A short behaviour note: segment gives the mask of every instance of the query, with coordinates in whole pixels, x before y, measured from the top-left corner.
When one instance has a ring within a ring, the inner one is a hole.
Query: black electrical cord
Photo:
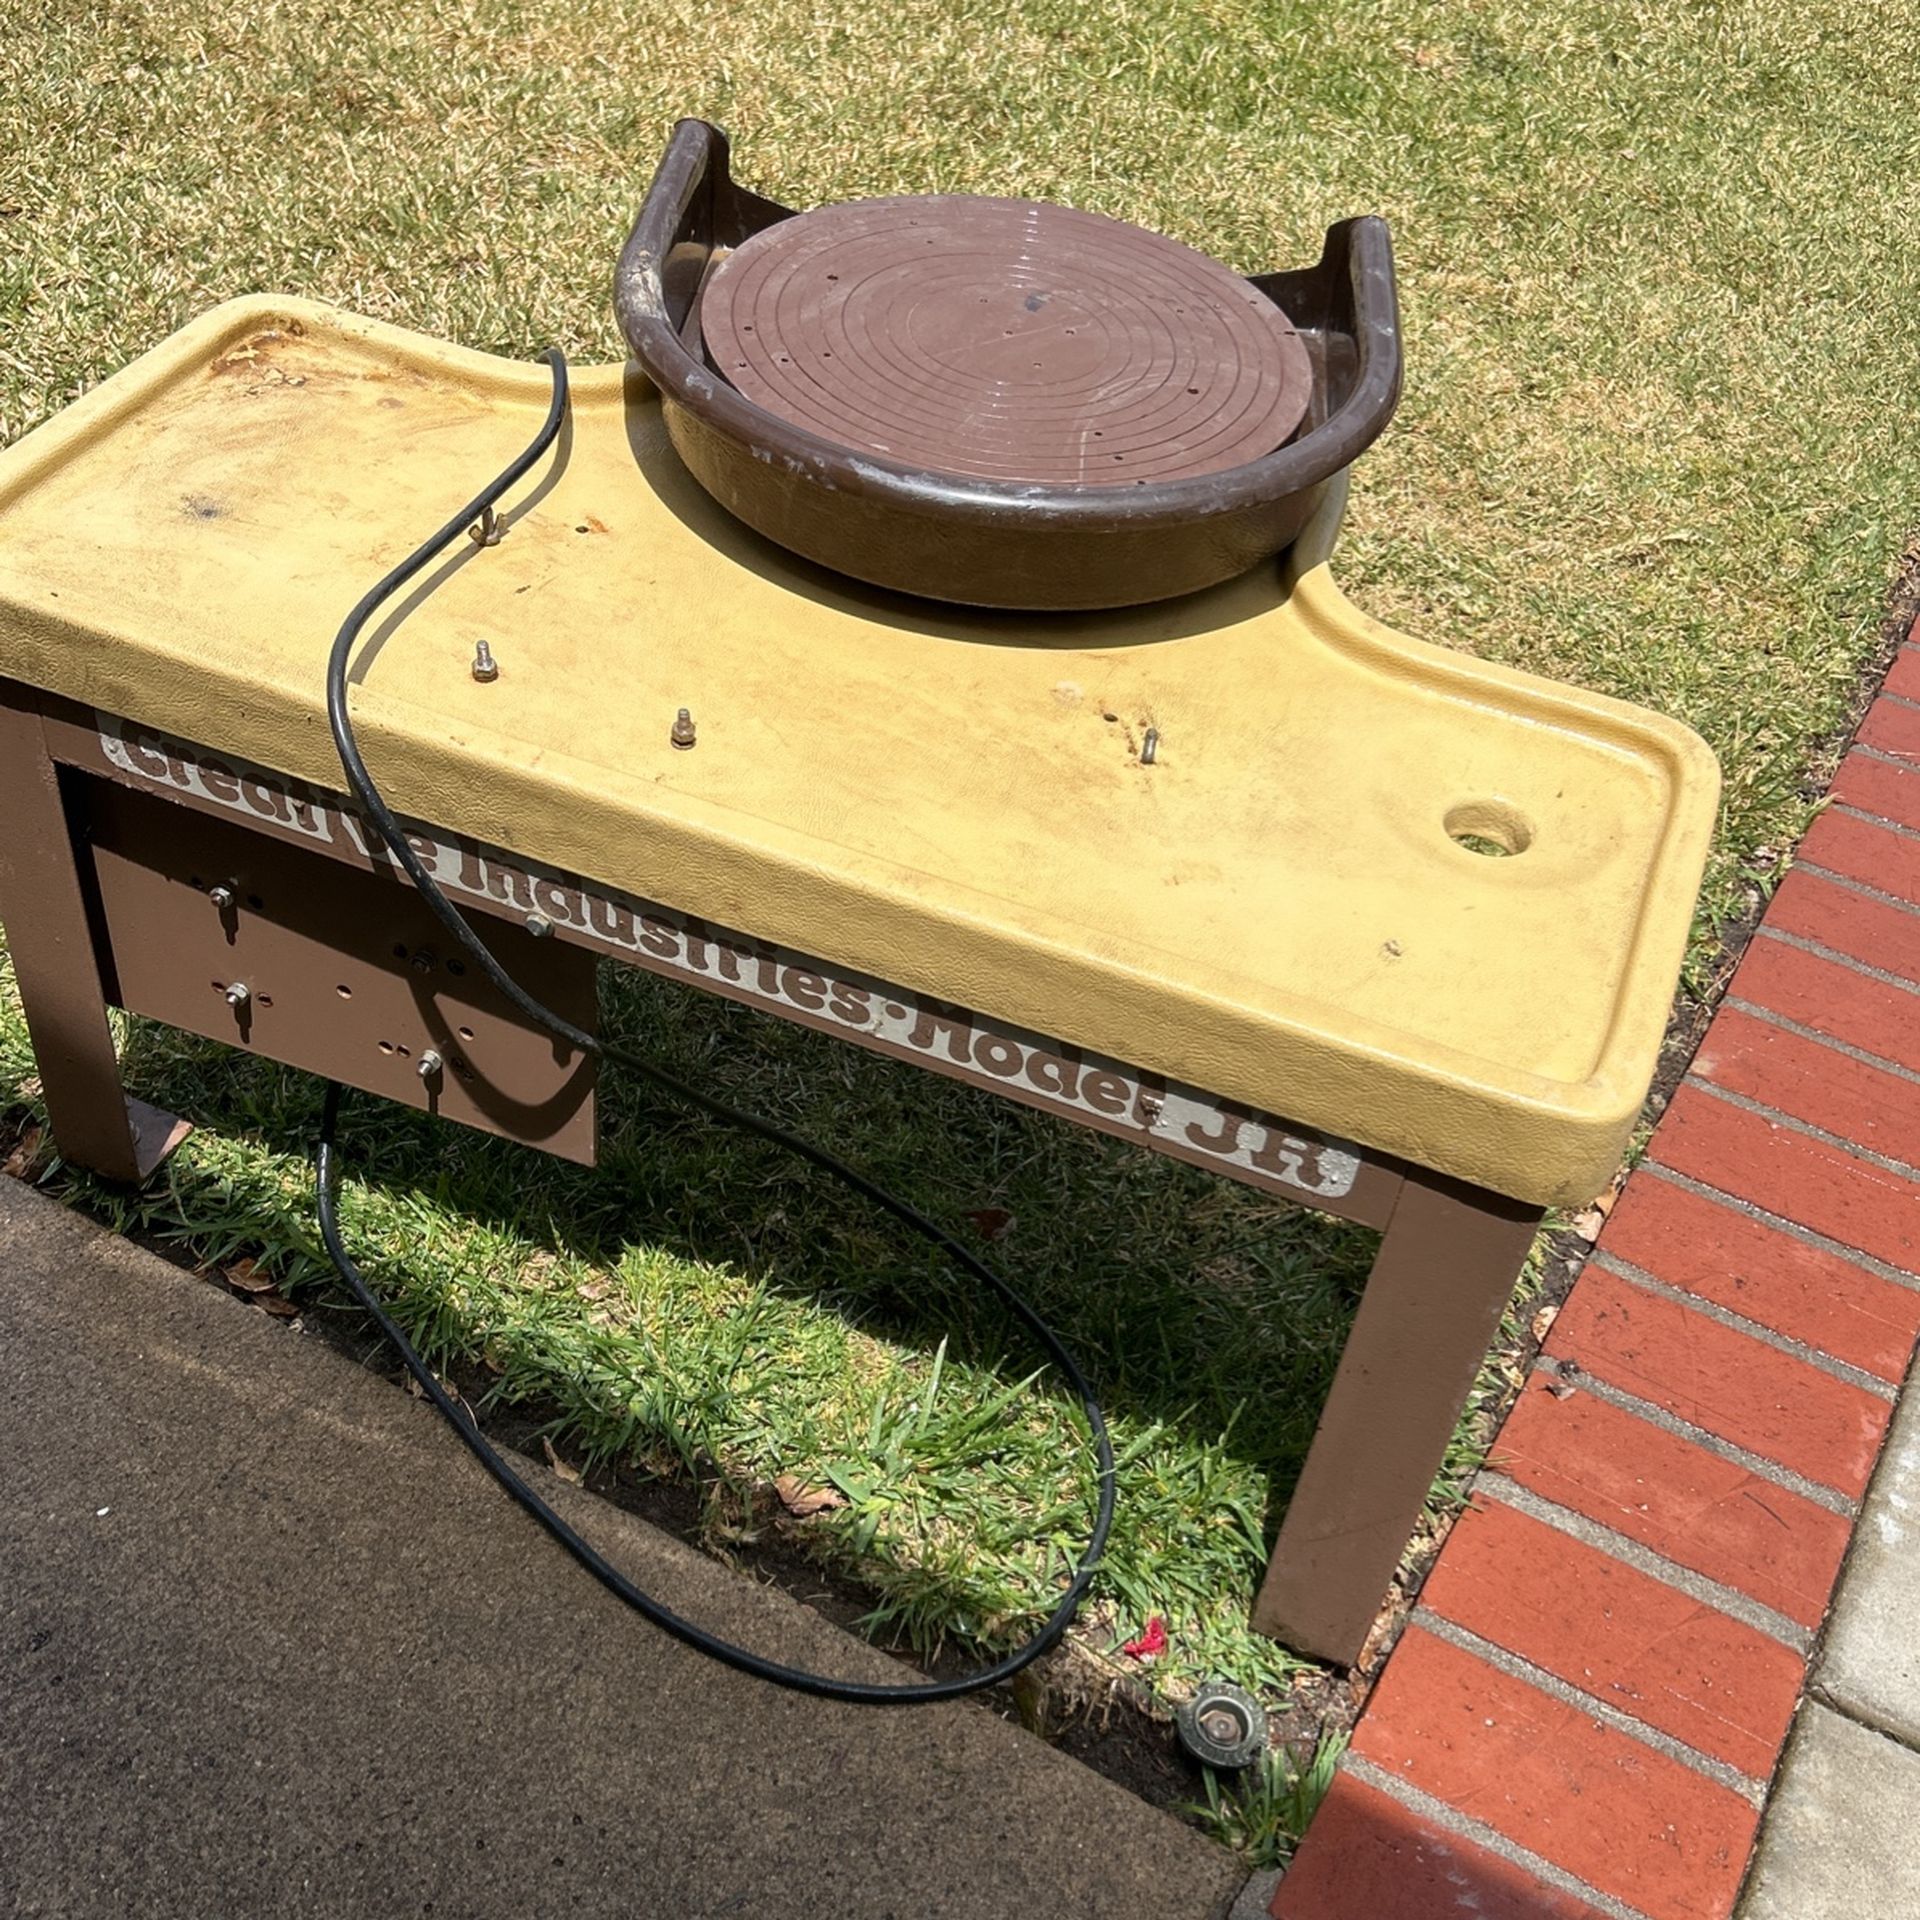
[[[834,1154],[777,1124],[698,1089],[647,1057],[581,1029],[534,998],[506,971],[425,868],[376,786],[356,742],[348,710],[348,673],[355,643],[367,620],[395,591],[482,516],[532,467],[558,435],[568,405],[568,366],[557,349],[542,356],[553,372],[552,402],[540,432],[508,468],[365,595],[340,627],[329,657],[326,691],[329,724],[348,785],[371,824],[433,913],[493,985],[523,1014],[581,1051],[632,1071],[681,1102],[794,1153],[901,1220],[987,1287],[1025,1325],[1081,1401],[1099,1471],[1096,1513],[1086,1550],[1060,1599],[1036,1635],[1011,1654],[973,1673],[942,1680],[874,1685],[819,1675],[771,1660],[711,1634],[642,1590],[603,1557],[512,1469],[477,1427],[471,1413],[451,1397],[374,1295],[342,1241],[335,1202],[336,1128],[342,1088],[328,1083],[317,1155],[319,1217],[324,1244],[337,1272],[401,1357],[407,1369],[492,1477],[602,1584],[655,1625],[727,1666],[799,1692],[859,1704],[921,1704],[963,1696],[1008,1680],[1060,1640],[1086,1594],[1110,1532],[1114,1510],[1116,1463],[1104,1415],[1080,1366],[1048,1324],[1001,1276],[936,1222]]]

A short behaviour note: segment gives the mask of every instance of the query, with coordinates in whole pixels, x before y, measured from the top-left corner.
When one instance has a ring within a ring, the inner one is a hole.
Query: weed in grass
[[[1345,1734],[1323,1731],[1310,1758],[1303,1764],[1285,1747],[1269,1748],[1251,1768],[1224,1778],[1212,1767],[1202,1768],[1204,1797],[1183,1809],[1219,1842],[1242,1855],[1251,1869],[1283,1867],[1290,1859],[1329,1788],[1346,1743]]]

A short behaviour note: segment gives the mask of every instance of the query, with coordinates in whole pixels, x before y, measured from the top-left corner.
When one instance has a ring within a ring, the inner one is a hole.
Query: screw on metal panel
[[[526,916],[525,924],[528,932],[536,938],[550,937],[552,930],[551,923],[542,915],[536,913]]]
[[[425,974],[432,971],[437,963],[436,956],[428,949],[416,949],[410,957],[409,964],[414,971]]]
[[[485,639],[476,642],[474,657],[471,669],[473,679],[482,683],[490,683],[498,678],[499,668]]]
[[[678,712],[670,733],[671,745],[677,749],[690,749],[695,745],[696,737],[695,725],[689,709],[682,707]]]
[[[1160,735],[1157,727],[1149,726],[1146,730],[1142,741],[1139,755],[1140,763],[1144,765],[1151,765],[1155,762]]]
[[[425,1050],[421,1055],[417,1064],[417,1071],[420,1078],[426,1081],[435,1078],[442,1072],[444,1063],[439,1053],[433,1050]]]
[[[249,987],[243,981],[235,981],[225,989],[224,998],[229,1005],[237,1009],[248,1005],[252,997]]]
[[[236,889],[230,884],[222,883],[209,889],[208,898],[218,911],[224,912],[235,906],[237,899]]]
[[[498,545],[504,536],[506,529],[495,508],[490,505],[482,509],[479,520],[468,528],[469,537],[481,546],[490,547]]]

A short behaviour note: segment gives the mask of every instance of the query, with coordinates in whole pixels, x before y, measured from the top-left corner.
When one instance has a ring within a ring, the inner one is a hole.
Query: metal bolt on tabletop
[[[486,640],[482,639],[476,643],[471,672],[474,680],[489,684],[498,678],[499,669]]]
[[[525,924],[527,931],[536,938],[551,937],[552,929],[550,921],[536,913],[526,916]]]
[[[426,1050],[421,1055],[417,1064],[418,1075],[423,1080],[430,1080],[438,1076],[442,1072],[444,1064],[442,1057],[436,1050]]]
[[[237,897],[234,887],[229,884],[222,883],[209,888],[208,899],[218,910],[223,913],[235,906]]]
[[[671,745],[677,749],[690,749],[695,745],[696,737],[695,725],[688,708],[681,707],[670,731]]]
[[[1149,726],[1145,731],[1140,750],[1139,757],[1141,765],[1151,765],[1155,763],[1160,735],[1157,727]]]
[[[479,546],[490,547],[498,545],[504,536],[505,528],[495,508],[490,505],[482,509],[479,520],[468,528],[469,535]]]
[[[237,1009],[247,1006],[252,998],[251,991],[245,982],[235,981],[225,989],[224,998],[229,1005]]]

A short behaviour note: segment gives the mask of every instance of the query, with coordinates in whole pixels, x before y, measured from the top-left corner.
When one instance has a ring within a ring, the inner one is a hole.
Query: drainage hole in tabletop
[[[1491,858],[1511,857],[1525,852],[1534,838],[1533,824],[1515,808],[1503,802],[1489,800],[1460,803],[1449,809],[1444,819],[1445,830],[1454,843],[1469,853]]]

